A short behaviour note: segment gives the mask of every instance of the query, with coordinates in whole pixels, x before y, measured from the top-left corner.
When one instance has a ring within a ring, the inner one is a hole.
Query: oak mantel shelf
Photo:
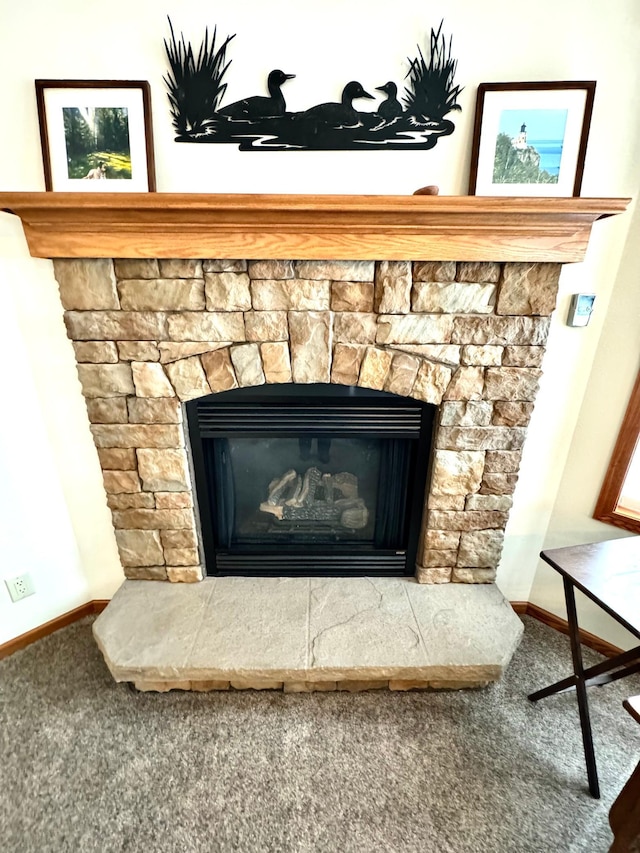
[[[253,194],[93,193],[17,192],[0,194],[0,210],[20,216],[32,257],[134,257],[288,259],[529,261],[574,262],[583,260],[594,220],[623,212],[631,199],[545,198],[450,196],[301,195]]]

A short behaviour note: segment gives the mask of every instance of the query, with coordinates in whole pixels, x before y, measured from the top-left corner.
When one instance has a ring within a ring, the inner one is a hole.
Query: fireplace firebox
[[[196,494],[208,575],[362,575],[394,576],[414,574],[434,418],[436,406],[388,393],[356,387],[318,384],[292,385],[241,388],[193,400],[186,405]]]

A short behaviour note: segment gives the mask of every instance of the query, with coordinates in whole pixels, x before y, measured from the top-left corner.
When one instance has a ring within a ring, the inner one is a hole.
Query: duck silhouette
[[[403,112],[403,108],[397,98],[397,85],[391,81],[375,89],[388,95],[378,106],[377,112],[379,116],[388,122],[401,116]]]
[[[310,119],[318,123],[324,123],[335,128],[346,127],[357,127],[360,123],[360,118],[358,113],[352,105],[352,101],[357,98],[373,99],[373,96],[366,92],[358,81],[351,81],[343,89],[340,102],[330,102],[317,105],[305,111],[302,115],[302,119]]]
[[[219,110],[218,113],[232,119],[255,120],[265,118],[278,117],[284,115],[286,107],[285,100],[280,88],[288,79],[293,79],[295,75],[285,73],[279,69],[275,69],[268,74],[267,86],[270,96],[252,96],[233,103]]]

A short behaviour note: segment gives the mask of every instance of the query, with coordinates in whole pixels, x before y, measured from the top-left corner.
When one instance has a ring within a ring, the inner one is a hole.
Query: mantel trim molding
[[[20,216],[32,257],[51,258],[108,257],[121,258],[196,258],[398,260],[573,262],[583,260],[594,220],[624,212],[631,200],[626,198],[489,198],[485,197],[249,194],[95,193],[16,192],[0,194],[0,210]]]

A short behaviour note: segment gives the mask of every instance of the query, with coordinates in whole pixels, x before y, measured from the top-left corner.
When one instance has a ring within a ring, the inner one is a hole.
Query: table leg
[[[587,772],[590,793],[595,798],[599,798],[600,794],[595,755],[593,743],[586,688],[575,600],[574,587],[570,580],[565,575],[564,579],[564,587],[574,671],[576,679],[576,688]]]

